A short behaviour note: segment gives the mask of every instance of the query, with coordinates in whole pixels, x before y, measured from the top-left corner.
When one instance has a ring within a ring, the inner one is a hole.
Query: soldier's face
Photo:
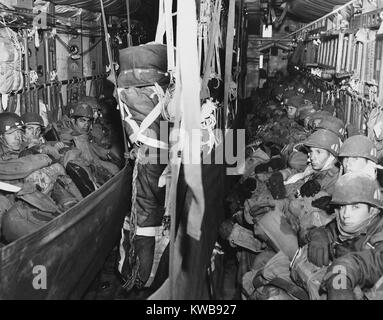
[[[25,131],[24,136],[27,142],[35,139],[39,139],[41,132],[41,126],[39,125],[31,124],[27,124],[25,128]]]
[[[287,109],[287,114],[289,119],[294,119],[297,111],[297,108],[292,106],[288,106]]]
[[[367,160],[367,159],[359,157],[345,157],[342,162],[344,169],[344,173],[355,172],[362,172],[363,170],[366,166],[368,161]]]
[[[19,129],[18,129],[11,131],[11,130],[3,134],[4,138],[4,139],[7,145],[11,150],[15,151],[19,151],[21,147],[22,139],[22,131]]]
[[[91,119],[86,117],[80,117],[75,120],[75,125],[78,131],[79,132],[83,134],[84,134],[88,133],[91,125]]]
[[[355,203],[357,204],[344,205],[340,207],[338,215],[339,222],[343,230],[347,232],[352,233],[358,229],[370,216],[370,208],[368,204],[362,203]]]
[[[319,148],[310,147],[309,157],[310,157],[311,164],[314,170],[319,170],[323,169],[324,166],[330,155],[330,153],[326,150]]]

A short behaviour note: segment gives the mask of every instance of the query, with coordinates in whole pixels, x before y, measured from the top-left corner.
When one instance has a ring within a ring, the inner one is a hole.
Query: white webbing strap
[[[135,226],[136,230],[135,234],[140,236],[153,237],[157,236],[158,235],[162,235],[163,230],[163,226],[162,225],[160,226],[155,226],[143,227]],[[131,231],[131,227],[128,218],[125,218],[123,226],[123,229],[127,231]]]
[[[168,71],[172,72],[173,70],[174,72],[175,64],[174,48],[173,29],[172,8],[172,4],[173,0],[165,0],[165,5],[164,9],[165,17],[166,33],[167,49]]]
[[[123,116],[124,121],[128,123],[132,127],[133,133],[129,136],[130,142],[134,143],[138,141],[155,148],[168,149],[168,144],[164,142],[144,135],[143,133],[161,114],[163,106],[163,99],[159,90],[162,89],[160,86],[156,85],[154,90],[154,94],[158,96],[159,101],[153,109],[145,118],[142,122],[140,127],[137,123],[132,117],[132,115],[127,106],[120,98],[121,94],[122,88],[118,88],[118,96],[120,101],[120,105],[122,105],[124,110],[120,112],[125,111],[126,115]]]
[[[155,40],[156,44],[157,43],[163,44],[164,35],[166,34],[167,55],[168,71],[174,71],[175,65],[174,45],[173,32],[173,22],[172,15],[173,17],[172,10],[173,0],[159,0],[159,16],[156,33]]]
[[[151,286],[155,278],[161,259],[162,256],[168,245],[170,240],[169,236],[169,232],[165,231],[164,226],[160,226],[156,231],[155,240],[155,247],[153,261],[151,270],[149,278],[145,284],[145,287],[148,288]]]
[[[164,0],[159,0],[159,16],[156,33],[155,40],[156,44],[157,43],[163,44],[163,39],[165,32],[166,28],[165,21],[165,13]]]

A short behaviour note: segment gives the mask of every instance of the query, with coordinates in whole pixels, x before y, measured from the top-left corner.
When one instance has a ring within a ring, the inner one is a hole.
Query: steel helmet
[[[21,118],[16,113],[8,112],[2,112],[4,113],[0,113],[0,134],[3,134],[12,129],[22,129],[23,123]]]
[[[98,101],[95,97],[87,96],[83,96],[85,97],[80,98],[77,103],[84,103],[90,105],[92,107],[93,111],[96,111],[100,109],[100,105]]]
[[[305,105],[305,102],[302,96],[298,96],[297,95],[287,98],[286,103],[287,106],[292,106],[298,108],[299,108],[304,105]]]
[[[316,111],[313,106],[314,105],[305,105],[299,109],[298,112],[298,119],[302,120],[309,116],[310,116],[316,112]]]
[[[360,157],[368,159],[376,163],[378,162],[377,155],[377,150],[373,143],[367,136],[361,135],[354,135],[346,140],[342,146],[339,153],[339,157]]]
[[[28,124],[34,124],[39,125],[43,127],[44,126],[44,122],[42,118],[38,113],[32,112],[25,112],[21,117],[22,120],[25,125]]]
[[[296,96],[296,94],[295,90],[286,89],[283,94],[283,100],[286,101],[290,98],[294,96]]]
[[[314,104],[315,103],[317,103],[317,99],[316,99],[314,94],[309,92],[306,92],[304,96],[303,96],[305,101],[308,101]]]
[[[311,134],[303,143],[305,146],[310,147],[318,148],[326,150],[332,154],[336,157],[337,157],[342,143],[339,137],[334,133],[330,131],[322,129],[318,129],[318,130]]]
[[[334,204],[343,205],[359,203],[366,203],[377,207],[383,209],[382,197],[380,189],[377,181],[368,176],[364,174],[358,173],[347,173],[339,178],[335,184],[331,202]]]
[[[86,117],[92,119],[93,119],[93,111],[91,106],[87,103],[81,102],[77,102],[75,105],[70,108],[70,116],[73,117]]]
[[[296,87],[297,94],[305,95],[307,91],[307,88],[302,84],[297,85],[297,89]]]
[[[326,116],[328,117],[323,117],[316,127],[318,129],[323,129],[328,130],[336,134],[342,139],[344,138],[345,134],[345,127],[344,122],[340,119],[333,116]]]

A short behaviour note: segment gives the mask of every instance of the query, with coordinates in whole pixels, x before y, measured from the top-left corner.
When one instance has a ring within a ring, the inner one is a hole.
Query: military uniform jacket
[[[365,231],[354,238],[342,241],[339,233],[335,219],[325,226],[321,227],[326,233],[328,237],[330,248],[330,252],[333,262],[328,272],[330,272],[334,266],[343,266],[347,272],[345,276],[350,280],[352,288],[359,286],[363,289],[372,287],[383,275],[383,218],[381,213],[373,219]]]
[[[22,179],[26,177],[33,172],[50,164],[49,157],[46,155],[41,154],[33,155],[29,155],[24,157],[18,158],[19,153],[9,150],[4,144],[0,143],[0,181],[10,181],[15,180]]]

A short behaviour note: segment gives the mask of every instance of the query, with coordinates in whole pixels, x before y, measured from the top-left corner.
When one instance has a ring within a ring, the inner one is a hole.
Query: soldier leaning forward
[[[336,218],[327,225],[312,230],[308,237],[308,243],[299,254],[292,265],[292,276],[294,280],[308,290],[310,298],[324,299],[327,293],[327,299],[335,300],[346,299],[360,299],[364,293],[368,296],[374,292],[369,290],[375,286],[383,275],[383,219],[381,213],[383,206],[380,189],[376,180],[363,173],[348,173],[341,177],[336,184],[332,200],[333,205],[337,205]],[[314,278],[320,283],[320,287],[315,286]]]
[[[245,217],[248,222],[256,222],[256,233],[266,234],[281,251],[283,246],[290,256],[294,254],[297,248],[297,235],[303,236],[310,227],[321,225],[327,222],[330,218],[326,212],[324,212],[322,202],[328,202],[328,196],[332,193],[334,185],[339,176],[339,169],[337,165],[337,157],[340,147],[340,139],[334,134],[328,131],[322,130],[318,130],[311,135],[303,144],[310,149],[309,157],[311,162],[304,172],[299,173],[289,177],[283,177],[284,172],[277,172],[270,177],[268,184],[273,198],[266,201],[263,199],[250,199],[245,207]],[[284,233],[280,231],[282,223],[290,241],[284,241]],[[320,209],[312,205],[312,200],[316,200],[313,205],[319,204]],[[267,211],[265,215],[259,215]]]
[[[43,223],[50,219],[53,219],[53,214],[59,210],[51,198],[39,191],[33,185],[24,182],[25,178],[37,170],[47,167],[53,162],[46,154],[34,154],[23,157],[19,157],[22,145],[22,121],[20,117],[14,113],[5,112],[0,114],[0,181],[12,183],[3,188],[1,200],[0,217],[1,233],[7,242],[11,242],[19,237],[37,229]],[[42,223],[38,224],[31,216],[37,213],[43,213],[45,221],[38,219],[36,220]],[[15,194],[14,187],[22,188]]]
[[[61,141],[72,149],[67,151],[64,158],[64,165],[68,172],[74,173],[86,170],[86,174],[80,173],[78,177],[85,175],[98,186],[102,185],[119,171],[119,167],[110,161],[109,151],[92,142],[90,134],[94,115],[92,107],[84,102],[80,102],[70,107],[70,118],[65,116],[61,122],[57,125]],[[91,187],[81,186],[79,190],[95,190]],[[74,181],[80,182],[85,179],[72,177]],[[81,184],[90,184],[85,182]],[[70,168],[68,170],[68,163]]]

